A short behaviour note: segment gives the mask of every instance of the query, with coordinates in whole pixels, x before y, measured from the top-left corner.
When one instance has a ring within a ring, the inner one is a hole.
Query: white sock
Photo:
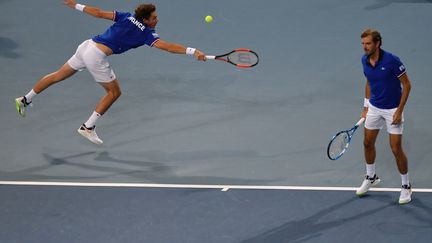
[[[101,115],[95,111],[94,111],[87,121],[83,124],[88,128],[93,128],[91,127],[95,126],[95,124],[97,120]]]
[[[402,185],[409,185],[409,177],[408,173],[404,174],[401,174]]]
[[[25,97],[28,103],[29,103],[31,102],[33,97],[37,95],[37,94],[33,89],[26,95],[25,96]]]
[[[375,164],[366,164],[366,175],[370,177],[371,179],[375,174]]]

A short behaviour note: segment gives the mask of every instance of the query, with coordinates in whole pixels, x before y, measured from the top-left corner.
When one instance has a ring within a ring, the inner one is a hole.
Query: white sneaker
[[[93,143],[94,143],[98,145],[104,144],[102,143],[104,142],[100,139],[95,131],[95,126],[91,127],[93,128],[87,128],[83,123],[83,126],[82,124],[78,130],[77,130],[79,134],[80,134],[86,138]]]
[[[411,185],[402,185],[402,188],[399,199],[399,204],[406,204],[410,202],[411,200],[411,193],[412,195]]]
[[[32,106],[31,102],[28,103],[25,97],[26,96],[22,96],[15,99],[15,103],[17,112],[23,117],[25,117],[26,111],[26,107],[28,106]]]
[[[381,180],[378,178],[376,174],[372,177],[368,177],[370,176],[366,175],[365,178],[362,183],[360,187],[357,189],[356,194],[358,196],[363,196],[368,191],[370,187],[378,185]]]

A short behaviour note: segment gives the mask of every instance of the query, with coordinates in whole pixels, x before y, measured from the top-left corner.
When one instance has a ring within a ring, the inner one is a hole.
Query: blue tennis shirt
[[[397,108],[399,105],[402,93],[401,83],[399,79],[406,71],[404,65],[397,56],[383,50],[380,50],[379,59],[375,65],[375,67],[372,67],[369,61],[369,57],[365,55],[362,57],[362,61],[364,74],[369,82],[371,92],[370,103],[374,106],[383,109],[390,109]]]
[[[119,54],[127,51],[133,48],[139,47],[143,45],[153,46],[153,45],[159,38],[158,34],[151,28],[144,24],[141,20],[137,20],[131,13],[115,11],[114,24],[108,28],[105,32],[92,38],[93,41],[103,44],[111,48],[114,54]]]

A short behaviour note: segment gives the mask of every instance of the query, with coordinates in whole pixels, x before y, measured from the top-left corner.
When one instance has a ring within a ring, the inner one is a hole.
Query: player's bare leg
[[[61,68],[56,71],[45,76],[38,81],[35,85],[33,89],[37,94],[38,94],[50,86],[61,81],[62,81],[76,73],[77,71],[73,69],[68,65],[70,64],[65,63]]]
[[[47,75],[42,78],[37,82],[32,90],[26,95],[15,99],[16,108],[18,112],[21,116],[25,116],[26,107],[31,104],[33,97],[41,92],[50,86],[54,84],[64,80],[76,73],[78,71],[72,69],[66,62],[61,68],[54,72]]]
[[[389,135],[390,145],[391,149],[395,157],[398,169],[401,175],[402,174],[406,174],[408,171],[408,161],[402,147],[402,135],[396,134],[391,134]]]
[[[103,97],[101,99],[96,106],[95,111],[102,115],[106,112],[109,108],[121,95],[121,91],[118,80],[116,79],[108,83],[98,83],[105,89],[106,93],[107,94]]]
[[[120,97],[121,93],[120,87],[117,79],[116,79],[108,83],[98,83],[106,90],[106,95],[102,97],[96,106],[95,110],[88,120],[78,129],[78,132],[92,142],[96,144],[102,144],[103,142],[96,133],[95,128],[95,124],[98,118],[106,112],[116,100]]]
[[[375,144],[377,137],[379,133],[379,130],[372,130],[365,128],[364,131],[364,152],[366,164],[366,175],[360,187],[357,189],[356,194],[359,196],[363,196],[368,191],[371,186],[377,185],[381,181],[378,177],[375,172],[375,163],[376,153]]]
[[[409,203],[411,200],[411,193],[412,195],[411,186],[409,181],[408,170],[408,160],[403,150],[402,145],[402,135],[398,134],[390,134],[389,136],[390,146],[393,153],[395,157],[398,169],[401,175],[402,184],[402,188],[399,200],[399,203],[402,204]]]
[[[363,141],[364,147],[364,153],[365,159],[367,164],[374,164],[376,156],[376,150],[375,145],[378,134],[379,134],[379,130],[372,130],[365,128],[364,131],[364,143]]]

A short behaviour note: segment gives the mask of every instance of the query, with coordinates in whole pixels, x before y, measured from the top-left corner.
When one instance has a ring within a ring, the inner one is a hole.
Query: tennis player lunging
[[[71,76],[79,70],[86,69],[90,72],[94,79],[98,83],[105,89],[106,93],[97,104],[94,111],[86,122],[78,128],[78,133],[97,145],[103,143],[96,133],[95,128],[95,124],[98,118],[105,113],[114,102],[118,99],[121,94],[118,80],[107,59],[107,57],[113,54],[121,54],[131,49],[146,45],[173,53],[194,55],[197,60],[206,61],[205,54],[195,48],[185,47],[179,44],[167,42],[160,39],[155,30],[158,21],[156,7],[152,4],[142,4],[137,7],[134,14],[126,12],[112,11],[105,11],[98,8],[79,4],[74,0],[64,0],[65,5],[95,17],[114,21],[115,23],[112,25],[103,33],[83,42],[78,47],[75,54],[58,70],[45,76],[37,82],[33,88],[27,95],[15,99],[17,111],[21,116],[25,116],[27,107],[31,104],[33,98],[38,94],[50,86]]]
[[[376,139],[380,129],[385,125],[389,134],[389,141],[402,181],[402,187],[399,199],[400,204],[410,203],[411,199],[411,187],[408,174],[408,161],[402,147],[402,137],[404,121],[403,111],[409,95],[411,87],[410,81],[406,72],[405,67],[398,57],[381,49],[382,41],[381,35],[377,30],[371,29],[367,29],[361,34],[362,44],[365,54],[362,58],[363,69],[366,79],[364,108],[360,117],[365,117],[364,150],[366,165],[366,175],[362,184],[355,193],[360,196],[365,194],[371,186],[377,185],[380,181],[375,172],[375,160],[376,154],[375,145]]]

